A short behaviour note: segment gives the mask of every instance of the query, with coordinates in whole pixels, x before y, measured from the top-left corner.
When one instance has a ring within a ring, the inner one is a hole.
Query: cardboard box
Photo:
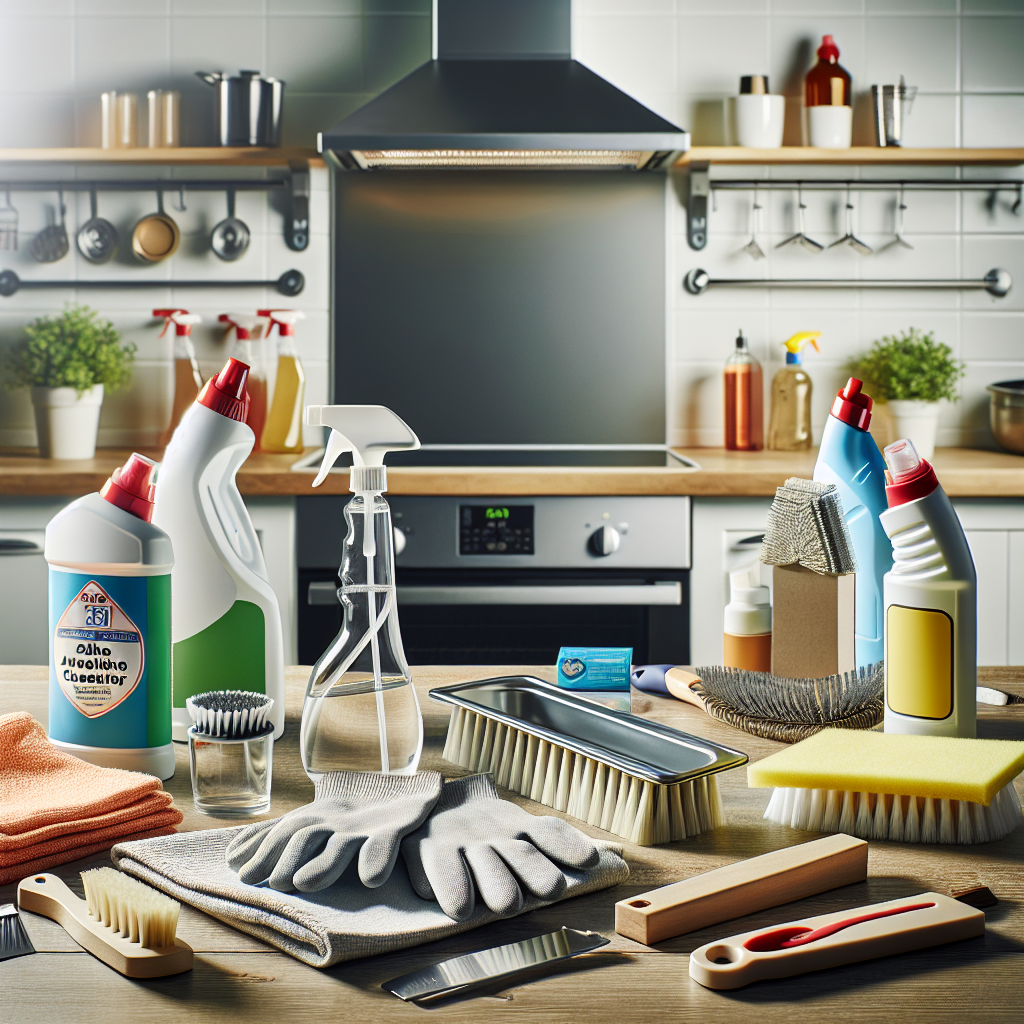
[[[772,674],[789,678],[818,678],[855,670],[855,573],[836,575],[820,574],[797,564],[773,567],[773,609]]]

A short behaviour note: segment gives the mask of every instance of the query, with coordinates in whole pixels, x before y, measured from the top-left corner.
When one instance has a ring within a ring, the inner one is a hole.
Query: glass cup
[[[138,146],[138,121],[137,98],[134,94],[112,91],[101,94],[101,148],[134,148]]]
[[[180,93],[173,91],[151,90],[147,93],[148,107],[148,147],[153,148],[171,148],[180,146],[179,128],[180,124]]]
[[[194,804],[199,812],[220,818],[249,817],[266,813],[270,807],[273,753],[273,729],[252,738],[216,737],[197,732],[194,726],[188,730],[190,767]]]

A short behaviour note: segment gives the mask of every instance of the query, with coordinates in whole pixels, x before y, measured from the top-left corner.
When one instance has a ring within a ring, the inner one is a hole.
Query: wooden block
[[[619,934],[648,945],[730,919],[753,913],[845,885],[866,880],[868,842],[843,834],[835,834],[797,846],[776,851],[719,868],[619,902],[615,906],[615,928]]]
[[[789,678],[820,678],[855,670],[855,573],[836,575],[819,574],[798,564],[773,567],[773,632],[771,654],[771,670],[774,675]]]

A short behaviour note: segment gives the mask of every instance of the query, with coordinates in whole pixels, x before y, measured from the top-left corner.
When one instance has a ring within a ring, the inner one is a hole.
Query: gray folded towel
[[[443,938],[516,914],[494,914],[480,900],[471,916],[462,922],[449,918],[435,902],[423,899],[413,890],[401,858],[384,886],[369,889],[361,883],[354,863],[334,885],[315,893],[286,893],[242,883],[226,862],[226,849],[240,827],[187,833],[118,844],[111,850],[112,861],[120,869],[154,887],[276,947],[314,967],[328,967],[342,961],[390,952]],[[594,868],[578,870],[563,868],[567,885],[562,899],[606,888],[624,881],[630,875],[620,846],[596,840],[600,859]],[[545,900],[526,893],[521,914],[558,901]]]

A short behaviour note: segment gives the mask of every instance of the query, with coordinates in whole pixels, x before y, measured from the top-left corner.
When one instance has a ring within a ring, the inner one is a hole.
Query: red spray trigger
[[[154,485],[150,482],[156,465],[153,461],[137,453],[133,453],[123,467],[116,469],[100,491],[102,497],[116,506],[147,522],[151,522],[154,505],[153,499]]]

